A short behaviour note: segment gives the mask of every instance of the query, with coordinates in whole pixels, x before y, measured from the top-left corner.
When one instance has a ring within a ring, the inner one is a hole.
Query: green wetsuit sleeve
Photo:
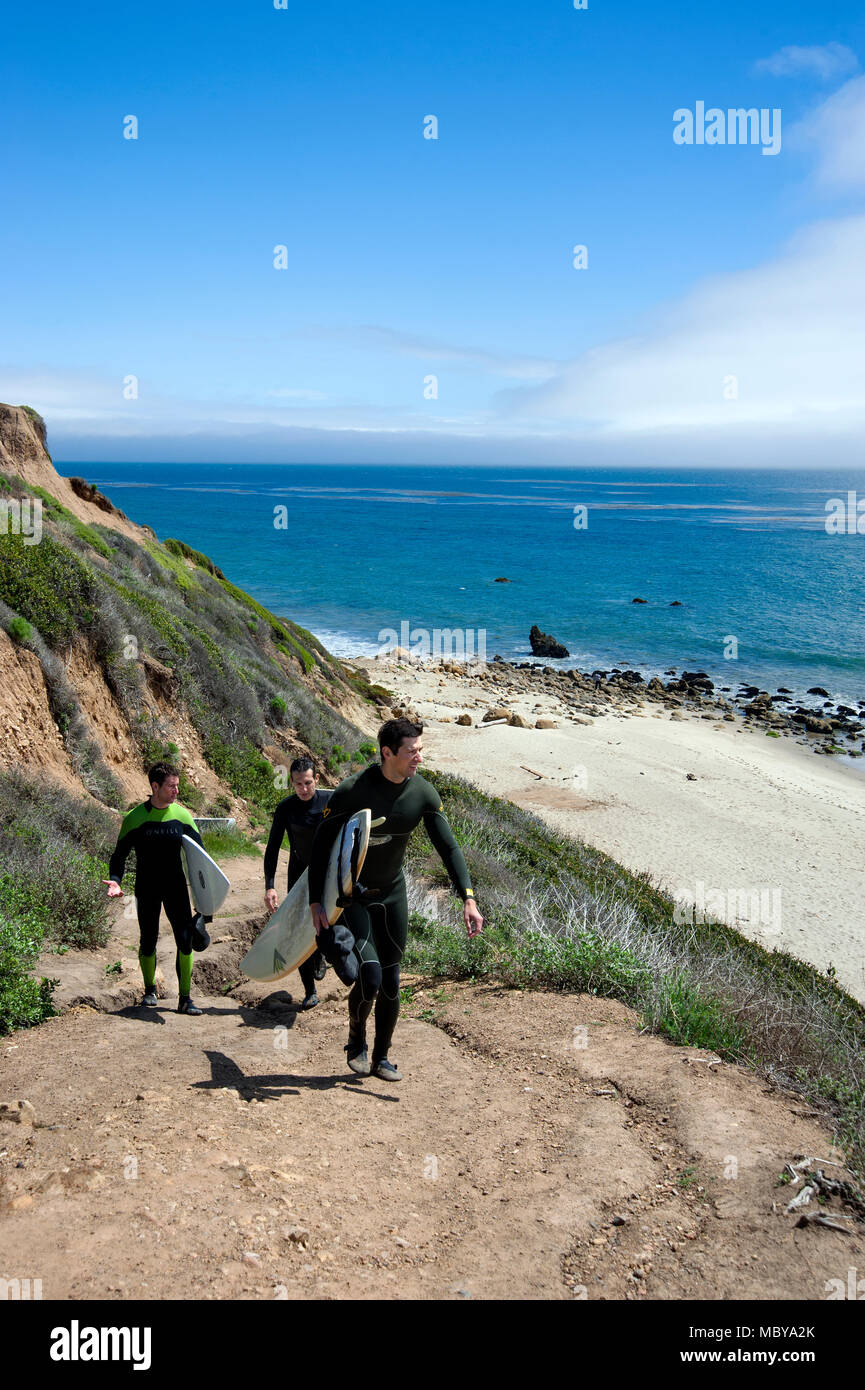
[[[464,855],[443,812],[437,793],[434,793],[433,804],[423,815],[424,825],[431,842],[441,858],[453,886],[463,900],[474,896]]]
[[[203,848],[204,848],[203,840],[196,824],[195,820],[190,811],[186,808],[175,804],[173,808],[173,818],[180,820],[186,825],[183,834],[187,835]]]
[[[354,812],[363,808],[363,793],[356,790],[353,777],[342,783],[334,790],[324,811],[313,840],[308,868],[309,904],[321,903],[330,853],[340,828]]]

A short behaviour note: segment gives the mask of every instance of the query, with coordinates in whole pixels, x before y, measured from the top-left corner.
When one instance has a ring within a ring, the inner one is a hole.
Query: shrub
[[[236,827],[205,831],[201,834],[205,848],[210,856],[216,860],[238,856],[261,858],[261,850],[240,831]]]
[[[10,622],[8,628],[8,633],[12,640],[18,644],[23,645],[32,642],[34,635],[34,630],[30,623],[20,616],[16,616]]]
[[[663,980],[656,998],[650,1002],[644,1013],[644,1022],[675,1043],[713,1050],[724,1059],[734,1060],[742,1055],[746,1033],[730,1015],[722,1000],[714,996],[704,987],[696,985],[677,975]]]
[[[0,774],[0,911],[8,921],[19,919],[38,924],[47,937],[72,946],[102,946],[107,939],[106,900],[101,879],[107,872],[107,859],[117,833],[116,820],[101,809],[60,789],[13,772]]]
[[[29,973],[39,956],[43,938],[42,926],[32,917],[11,918],[0,911],[0,1035],[6,1035],[14,1029],[34,1026],[56,1013],[51,997],[57,982],[46,978],[34,979]]]
[[[18,535],[0,535],[0,598],[35,626],[51,647],[69,645],[79,631],[87,632],[95,618],[99,600],[93,577],[87,565],[67,547],[44,535],[39,545],[27,546]]]
[[[225,579],[222,571],[203,553],[194,549],[183,541],[173,538],[167,538],[164,543],[165,549],[177,556],[191,561],[197,566],[205,570],[218,579]]]

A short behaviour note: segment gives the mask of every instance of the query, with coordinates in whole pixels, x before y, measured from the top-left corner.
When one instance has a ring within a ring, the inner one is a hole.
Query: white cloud
[[[816,176],[819,184],[827,190],[865,189],[865,75],[849,81],[819,104],[815,110],[794,125],[789,133],[789,144],[794,148],[811,148],[816,152],[818,161]]]
[[[300,388],[278,388],[264,393],[267,398],[310,401],[321,401],[327,399],[326,393],[315,390]]]
[[[824,80],[847,75],[858,68],[858,58],[851,48],[836,42],[831,42],[827,45],[806,47],[786,46],[771,55],[754,63],[755,72],[767,72],[775,76],[795,76],[801,74],[813,74]]]
[[[451,344],[424,336],[410,334],[381,325],[359,325],[343,328],[325,327],[304,329],[304,336],[347,341],[359,346],[383,349],[398,355],[418,358],[434,366],[443,362],[452,362],[479,369],[493,375],[524,380],[544,380],[561,367],[561,361],[528,355],[494,353],[485,349]]]
[[[695,442],[719,432],[794,426],[827,431],[852,429],[865,440],[865,394],[862,389],[865,347],[865,215],[817,224],[796,236],[781,258],[748,271],[720,275],[700,285],[668,309],[652,331],[587,351],[546,385],[501,392],[497,400],[513,424],[554,421],[599,436],[693,429]],[[724,398],[733,388],[728,378],[736,378],[739,399]]]

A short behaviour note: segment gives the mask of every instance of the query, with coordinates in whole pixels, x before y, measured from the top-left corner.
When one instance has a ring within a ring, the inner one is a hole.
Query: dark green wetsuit
[[[146,990],[152,986],[155,978],[156,956],[160,910],[163,905],[173,931],[177,947],[176,965],[181,999],[189,996],[193,960],[192,947],[192,923],[194,919],[181,859],[181,837],[187,835],[203,847],[203,843],[192,815],[186,808],[175,803],[157,810],[149,799],[129,811],[123,821],[117,843],[109,864],[108,877],[120,886],[128,853],[134,849],[136,854],[136,875],[135,892],[140,933],[139,958]]]
[[[378,763],[343,781],[333,792],[313,844],[309,868],[309,903],[321,903],[330,850],[341,826],[353,813],[368,807],[374,820],[383,816],[386,822],[372,831],[361,878],[364,888],[379,890],[377,896],[364,903],[353,903],[344,910],[344,921],[354,937],[360,972],[349,996],[350,1032],[355,1038],[364,1037],[365,1024],[375,1001],[375,1033],[372,1063],[386,1057],[399,1012],[399,967],[406,945],[408,919],[405,884],[402,867],[409,836],[422,820],[432,843],[442,859],[454,887],[462,899],[474,897],[464,856],[444,815],[438,792],[418,773],[400,783],[389,782]]]

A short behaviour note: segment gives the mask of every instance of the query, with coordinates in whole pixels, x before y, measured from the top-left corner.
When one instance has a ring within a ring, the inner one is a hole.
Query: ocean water
[[[229,577],[273,611],[309,627],[337,656],[373,655],[394,631],[434,647],[436,630],[461,631],[466,646],[511,660],[530,657],[529,628],[535,623],[569,648],[570,658],[548,664],[585,669],[634,667],[647,676],[673,669],[705,670],[722,687],[749,682],[773,692],[782,684],[801,697],[814,684],[843,700],[865,699],[865,534],[828,534],[826,508],[831,499],[865,498],[865,472],[650,470],[300,466],[77,463],[61,470],[90,479],[134,521],[151,525],[161,539],[175,535],[208,554]],[[586,525],[578,529],[576,507],[586,507]]]

